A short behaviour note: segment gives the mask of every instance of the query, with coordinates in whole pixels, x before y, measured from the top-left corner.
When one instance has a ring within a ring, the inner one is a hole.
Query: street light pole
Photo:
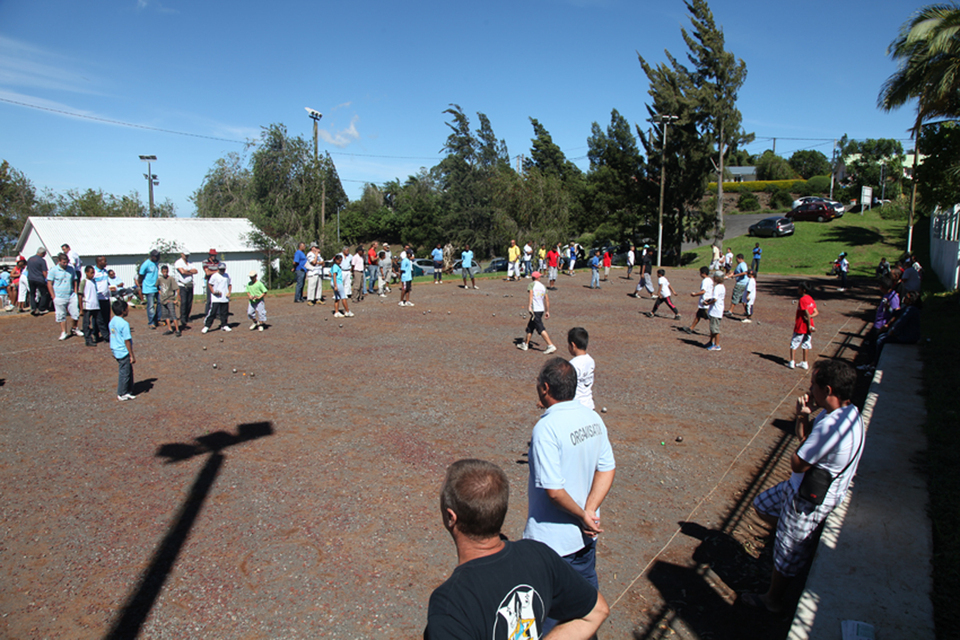
[[[159,181],[156,180],[157,176],[153,174],[151,164],[153,161],[157,161],[157,157],[154,155],[140,155],[139,157],[141,161],[145,161],[148,165],[148,173],[143,175],[148,180],[149,203],[148,217],[153,217],[154,213],[154,195],[153,188],[155,185],[159,185]]]
[[[322,113],[306,106],[305,108],[313,122],[314,155],[315,165],[318,165],[318,125],[319,121],[322,117]],[[326,192],[326,174],[324,173],[322,185],[321,208],[321,237],[325,228],[325,214]],[[338,244],[339,242],[339,211],[338,213]]]
[[[668,127],[669,123],[678,120],[678,116],[668,115],[658,115],[652,120],[663,125],[663,131],[661,155],[661,170],[660,193],[658,221],[657,263],[658,268],[662,266],[663,213],[665,193],[665,155]]]

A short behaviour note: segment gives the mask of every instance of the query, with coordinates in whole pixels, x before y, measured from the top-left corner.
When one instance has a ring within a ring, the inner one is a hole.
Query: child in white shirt
[[[84,269],[84,278],[82,282],[82,292],[83,334],[85,338],[85,345],[91,347],[96,346],[98,335],[98,328],[97,317],[100,312],[96,281],[94,280],[95,272],[93,265],[87,265]],[[109,336],[99,336],[101,340],[106,340]]]
[[[675,293],[665,275],[665,269],[657,269],[659,292],[652,311],[646,314],[649,317],[657,317],[657,310],[662,303],[665,303],[675,315],[674,320],[681,320],[681,315],[672,301],[671,296]]]
[[[747,323],[752,323],[753,310],[757,293],[757,287],[755,278],[756,274],[753,269],[747,271],[748,280],[747,281],[746,289],[743,295],[743,300],[745,307],[745,311],[746,317],[740,322]]]
[[[570,361],[577,373],[577,387],[574,399],[580,402],[586,407],[592,410],[596,407],[593,398],[593,389],[595,365],[595,361],[587,352],[589,336],[587,330],[581,327],[574,327],[568,333],[568,350],[572,357]]]

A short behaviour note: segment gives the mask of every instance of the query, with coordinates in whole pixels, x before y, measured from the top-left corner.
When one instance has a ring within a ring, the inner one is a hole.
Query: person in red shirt
[[[607,281],[612,263],[612,257],[607,249],[604,253],[602,258],[602,262],[604,269],[604,276],[602,279],[603,281]]]
[[[809,294],[809,284],[801,283],[797,286],[800,298],[797,304],[794,331],[790,346],[790,357],[787,365],[791,370],[797,367],[808,370],[807,354],[812,346],[812,335],[815,330],[814,318],[818,316],[818,312],[815,302]],[[799,364],[795,363],[795,352],[799,347],[802,351],[802,360]]]
[[[379,245],[375,240],[371,245],[367,252],[367,279],[366,288],[368,294],[377,294],[376,288],[378,279],[379,265],[379,255],[378,257]]]
[[[547,253],[546,256],[548,271],[548,282],[547,289],[551,290],[555,290],[555,283],[557,278],[560,255],[559,250],[560,248],[558,244],[556,247],[552,247]]]

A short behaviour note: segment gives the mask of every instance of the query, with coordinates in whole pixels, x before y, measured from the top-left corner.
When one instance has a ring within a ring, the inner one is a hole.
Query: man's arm
[[[544,639],[549,640],[585,640],[595,636],[597,630],[609,614],[609,607],[604,597],[598,592],[596,605],[585,617],[558,624]]]
[[[125,342],[126,347],[130,356],[131,364],[135,364],[136,360],[133,349],[132,343],[132,339],[126,339]]]

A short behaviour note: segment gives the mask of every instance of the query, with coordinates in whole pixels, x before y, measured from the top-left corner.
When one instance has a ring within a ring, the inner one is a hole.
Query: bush
[[[792,195],[787,191],[783,189],[776,189],[771,192],[769,203],[769,209],[779,209],[786,208],[788,209],[792,207],[793,199]]]
[[[885,204],[879,208],[879,214],[882,219],[889,220],[907,220],[909,216],[910,204],[908,198],[900,198],[889,203]]]
[[[746,191],[741,193],[737,205],[737,209],[742,212],[760,211],[761,207],[758,198],[752,192]]]
[[[818,194],[813,190],[808,181],[795,181],[792,185],[790,191],[801,197],[816,195]]]
[[[821,194],[828,194],[830,186],[830,176],[814,176],[807,181],[807,185],[816,193]]]
[[[763,191],[773,187],[791,190],[798,182],[793,180],[775,180],[771,181],[747,181],[738,183],[730,182],[724,182],[724,192],[739,191],[753,191],[751,192]],[[717,182],[709,182],[707,187],[708,193],[717,194]]]

